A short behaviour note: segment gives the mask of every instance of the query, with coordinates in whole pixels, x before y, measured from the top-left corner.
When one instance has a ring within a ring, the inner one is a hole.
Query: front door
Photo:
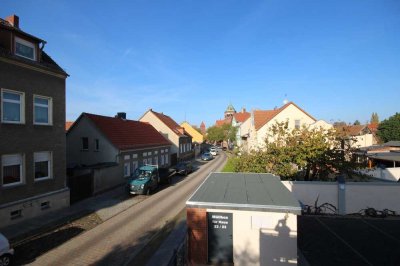
[[[227,263],[225,264],[233,263],[233,232],[232,217],[232,213],[222,213],[210,212],[207,213],[208,227],[208,261],[212,263]]]

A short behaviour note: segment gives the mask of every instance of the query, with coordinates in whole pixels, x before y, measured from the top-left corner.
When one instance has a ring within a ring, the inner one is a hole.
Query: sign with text
[[[225,213],[207,212],[208,230],[208,258],[209,262],[216,263],[233,263],[233,238],[232,234],[233,229],[232,220],[232,213]]]

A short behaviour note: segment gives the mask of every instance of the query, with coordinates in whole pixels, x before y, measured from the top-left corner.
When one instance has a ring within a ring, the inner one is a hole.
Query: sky
[[[370,119],[372,112],[377,112],[381,120],[400,112],[400,0],[344,0],[327,1],[277,0],[192,0],[162,1],[132,0],[128,1],[62,0],[1,0],[0,16],[4,18],[12,14],[20,16],[20,29],[47,41],[45,50],[69,75],[66,88],[66,120],[74,120],[83,112],[112,116],[119,112],[127,112],[127,118],[137,120],[150,108],[168,115],[179,123],[185,120],[197,126],[203,121],[209,126],[222,117],[226,108],[230,103],[238,110],[267,109],[282,106],[285,99],[294,102],[317,119],[333,122],[339,121],[352,122],[358,120],[364,123]]]

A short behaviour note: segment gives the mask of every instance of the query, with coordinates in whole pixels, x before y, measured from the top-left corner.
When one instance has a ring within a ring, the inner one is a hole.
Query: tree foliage
[[[349,174],[348,170],[357,167],[351,157],[350,141],[339,136],[334,129],[330,130],[303,127],[299,129],[289,130],[287,121],[273,125],[271,133],[266,139],[266,143],[265,148],[242,156],[235,166],[235,171],[240,172],[252,172],[261,173],[266,172],[278,175],[283,179],[325,180],[335,174],[340,172]]]
[[[214,142],[217,142],[225,140],[235,141],[236,137],[237,128],[232,126],[231,124],[225,124],[221,126],[213,126],[208,128],[207,131],[207,140]]]
[[[392,141],[400,141],[400,113],[396,113],[396,114],[384,120],[379,124],[377,134],[379,137],[383,142]]]
[[[375,112],[373,112],[371,116],[370,123],[373,123],[378,124],[379,122],[379,117],[377,113]]]
[[[361,125],[360,121],[358,120],[354,120],[356,121],[352,124],[355,125]]]

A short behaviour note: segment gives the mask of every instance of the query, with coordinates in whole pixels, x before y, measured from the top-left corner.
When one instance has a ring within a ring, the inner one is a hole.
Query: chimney
[[[17,28],[19,28],[19,17],[14,14],[13,15],[6,17],[6,19],[5,20],[11,24],[13,26]]]
[[[124,112],[118,112],[116,116],[116,118],[120,118],[126,120],[126,113]]]
[[[241,112],[244,113],[246,112],[246,108],[242,107],[242,108]]]

